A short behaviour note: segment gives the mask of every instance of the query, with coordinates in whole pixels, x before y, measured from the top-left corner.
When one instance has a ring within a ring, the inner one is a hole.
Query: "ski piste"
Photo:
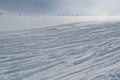
[[[4,32],[0,32],[0,80],[119,80],[120,78],[120,22],[118,21],[101,21],[96,22],[81,22],[62,25],[53,26],[35,29],[24,30],[16,31]]]

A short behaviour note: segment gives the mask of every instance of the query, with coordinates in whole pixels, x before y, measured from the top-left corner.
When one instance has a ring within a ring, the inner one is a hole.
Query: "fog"
[[[63,10],[61,12],[63,11],[65,14],[67,11],[67,15],[69,13],[74,14],[74,13],[82,15],[91,15],[95,16],[93,15],[98,16],[115,16],[120,14],[120,9],[119,11],[120,7],[120,4],[119,6],[120,0],[61,0],[61,3],[59,5],[59,10]],[[62,3],[62,7],[61,5]]]
[[[0,9],[3,9],[8,11],[20,13],[35,14],[39,14],[56,15],[60,14],[61,15],[67,15],[69,16],[78,14],[79,15],[83,15],[88,16],[92,15],[93,16],[113,16],[120,15],[120,9],[119,11],[120,5],[119,6],[120,0],[0,0]]]

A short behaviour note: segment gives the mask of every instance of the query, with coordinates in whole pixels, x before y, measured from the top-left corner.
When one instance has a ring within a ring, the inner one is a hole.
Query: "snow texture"
[[[81,22],[62,25],[37,29],[25,30],[20,31],[4,32],[0,32],[0,80],[120,80],[120,22],[118,21],[107,21],[103,22]]]
[[[26,16],[10,15],[0,15],[0,32],[3,31],[11,31],[22,30],[31,29],[42,28],[50,26],[54,26],[58,25],[67,24],[79,22],[83,22],[88,21],[86,22],[90,21],[88,22],[93,21],[120,21],[120,16]]]

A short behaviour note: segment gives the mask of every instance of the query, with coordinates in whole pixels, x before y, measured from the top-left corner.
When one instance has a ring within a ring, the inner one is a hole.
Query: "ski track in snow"
[[[0,80],[120,80],[120,22],[118,21],[107,21],[105,22],[83,22],[68,24],[38,29],[30,30],[19,31],[7,32],[1,32],[0,35]]]

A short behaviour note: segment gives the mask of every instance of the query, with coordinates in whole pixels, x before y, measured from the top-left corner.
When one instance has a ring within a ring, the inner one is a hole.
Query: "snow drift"
[[[47,27],[43,27],[43,28],[19,31],[9,32],[1,32],[0,35],[0,80],[114,80],[119,80],[120,78],[120,22],[118,21],[101,21],[96,22],[80,22],[62,25]]]

